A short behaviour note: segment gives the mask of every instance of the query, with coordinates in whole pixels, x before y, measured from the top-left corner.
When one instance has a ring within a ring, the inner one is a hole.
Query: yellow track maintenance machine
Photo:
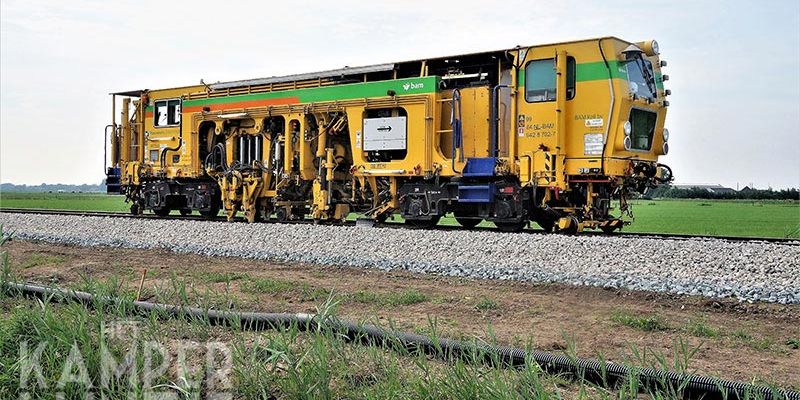
[[[380,222],[397,213],[409,224],[431,227],[449,212],[467,229],[486,219],[504,231],[519,231],[532,220],[546,230],[573,233],[589,228],[611,232],[623,226],[622,215],[629,211],[626,197],[672,179],[671,170],[657,159],[668,152],[669,131],[664,127],[669,92],[662,83],[667,80],[656,41],[631,43],[614,37],[601,38],[293,75],[162,89],[112,93],[113,122],[105,128],[111,163],[106,169],[108,192],[125,194],[135,215],[147,209],[161,216],[176,211],[214,217],[222,209],[229,220],[241,213],[247,221],[276,220],[281,222],[310,218],[317,222],[342,221],[352,212]],[[620,213],[613,217],[612,200]]]

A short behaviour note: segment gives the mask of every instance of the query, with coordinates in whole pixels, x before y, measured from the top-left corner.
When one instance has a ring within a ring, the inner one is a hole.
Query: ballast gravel
[[[800,305],[800,246],[766,242],[733,242],[715,239],[673,239],[630,237],[572,236],[472,231],[398,229],[349,226],[258,224],[194,221],[0,213],[0,224],[16,238],[82,246],[101,246],[148,249],[162,248],[181,253],[289,261],[427,273],[483,279],[547,282],[718,297],[733,297],[743,301],[761,301]]]

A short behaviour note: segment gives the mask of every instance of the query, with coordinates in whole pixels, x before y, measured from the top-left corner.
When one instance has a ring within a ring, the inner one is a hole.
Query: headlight
[[[663,145],[662,150],[663,154],[666,155],[667,155],[669,151],[669,147],[668,143],[665,142]]]
[[[658,43],[654,40],[646,40],[648,41],[639,42],[634,45],[639,48],[648,56],[654,56],[658,55],[660,51]]]
[[[632,142],[630,136],[626,136],[623,142],[625,150],[629,151],[631,150]]]
[[[588,133],[584,135],[584,151],[585,155],[602,155],[603,151],[603,133]]]
[[[625,121],[624,126],[623,124],[623,129],[626,136],[630,136],[632,132],[632,126],[630,122],[631,121]]]
[[[669,130],[666,128],[664,128],[662,133],[664,142],[667,142],[669,139]]]

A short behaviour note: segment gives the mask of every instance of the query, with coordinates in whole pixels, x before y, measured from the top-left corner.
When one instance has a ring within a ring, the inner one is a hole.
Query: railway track
[[[207,218],[199,215],[178,215],[158,216],[154,214],[143,214],[135,216],[128,213],[81,210],[38,209],[26,208],[5,208],[0,208],[0,213],[31,214],[82,216],[120,218],[167,219],[177,220],[216,221],[227,221],[224,217]],[[619,232],[609,235],[601,232],[591,231],[585,231],[580,235],[595,236],[611,236],[627,238],[647,238],[681,240],[713,239],[734,242],[765,242],[789,245],[800,246],[800,239],[792,238],[775,238],[732,236],[718,236],[666,233]],[[409,227],[403,224],[390,222],[377,225],[377,227],[386,228],[424,229]],[[447,225],[439,225],[431,229],[442,230],[464,230],[461,226]],[[549,234],[542,230],[529,228],[520,233],[526,234],[541,235]],[[477,231],[498,231],[493,227],[478,227],[471,229]],[[295,224],[310,224],[314,222],[308,219],[289,222]],[[346,221],[345,226],[354,226],[356,221]],[[243,222],[243,218],[237,218],[236,222]]]
[[[530,282],[558,282],[582,286],[593,286],[705,296],[710,298],[733,297],[746,301],[762,301],[786,304],[800,304],[800,282],[798,278],[800,241],[756,238],[717,238],[627,233],[608,237],[600,233],[573,236],[546,233],[531,229],[518,234],[489,235],[496,230],[488,227],[465,232],[459,226],[439,226],[434,229],[412,228],[400,223],[383,224],[371,229],[335,229],[331,226],[314,226],[311,220],[298,221],[294,224],[199,223],[200,216],[183,217],[175,215],[164,221],[150,220],[158,217],[150,215],[139,218],[123,213],[104,213],[88,211],[23,210],[18,213],[3,212],[0,218],[21,239],[82,246],[108,246],[140,249],[165,248],[178,253],[190,253],[208,256],[236,257],[387,270],[393,269],[478,279],[494,279]],[[84,216],[111,215],[105,218],[73,218],[68,222],[57,214]]]

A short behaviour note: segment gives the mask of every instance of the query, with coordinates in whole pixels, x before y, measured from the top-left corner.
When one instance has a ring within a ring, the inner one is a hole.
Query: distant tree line
[[[106,190],[104,182],[100,184],[82,184],[78,185],[64,184],[45,184],[43,183],[39,185],[17,185],[9,183],[4,183],[0,184],[0,192],[83,192],[105,192]]]
[[[759,189],[745,188],[741,190],[713,191],[706,188],[697,187],[689,188],[678,188],[668,185],[663,185],[653,189],[649,189],[642,197],[649,198],[673,198],[690,199],[765,200],[800,200],[800,191],[796,188],[776,190],[770,189]],[[6,183],[0,184],[0,192],[106,192],[105,182],[98,184],[83,184],[79,185],[59,184],[21,185]]]
[[[712,191],[705,188],[693,187],[695,188],[677,188],[667,185],[648,190],[644,197],[653,198],[670,198],[693,199],[710,199],[733,200],[739,199],[746,200],[800,200],[800,191],[796,188],[776,190],[770,189],[757,189],[747,188],[737,191],[733,190],[725,191]]]

